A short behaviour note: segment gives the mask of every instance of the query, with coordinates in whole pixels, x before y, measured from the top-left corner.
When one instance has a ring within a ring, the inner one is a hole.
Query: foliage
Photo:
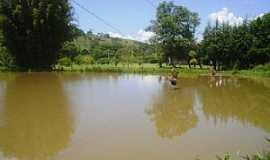
[[[189,55],[190,58],[196,58],[197,57],[197,53],[193,50],[191,50],[188,55]]]
[[[266,152],[262,153],[258,153],[254,155],[248,156],[250,155],[245,156],[235,159],[231,156],[233,155],[227,154],[223,157],[219,157],[218,155],[217,159],[220,160],[270,160],[270,152]]]
[[[6,48],[7,47],[2,47],[1,45],[0,50],[0,66],[10,68],[14,65],[14,59],[10,54]]]
[[[227,153],[227,154],[224,155],[224,157],[217,156],[217,159],[220,160],[270,160],[270,151],[263,151],[265,152],[255,154],[253,155],[240,156],[239,158],[239,155],[236,159],[232,157],[232,155]],[[270,139],[266,138],[266,141],[269,142],[270,142]]]
[[[196,66],[198,63],[197,59],[196,58],[192,58],[189,63],[192,65]]]
[[[263,65],[259,65],[252,69],[255,71],[270,71],[270,63]]]
[[[71,43],[77,46],[75,47],[80,49],[80,54],[89,55],[91,55],[97,62],[98,63],[106,64],[108,63],[112,63],[116,64],[121,62],[130,63],[135,62],[133,63],[137,63],[150,62],[145,58],[148,57],[154,56],[154,51],[153,47],[149,44],[130,40],[115,38],[110,37],[103,34],[94,34],[90,31],[89,33],[83,36],[78,37]]]
[[[60,56],[63,57],[70,57],[72,59],[76,56],[80,54],[80,52],[78,46],[72,42],[67,42],[65,43],[64,43],[63,47],[60,51]]]
[[[76,26],[77,25],[72,24],[71,27],[71,31],[72,37],[76,38],[79,37],[84,36],[85,35],[84,31]]]
[[[200,45],[200,53],[208,62],[208,64],[212,64],[215,69],[230,69],[234,68],[243,69],[248,69],[260,64],[265,64],[270,62],[270,29],[270,13],[251,21],[247,19],[241,25],[235,26],[230,25],[226,23],[220,24],[217,20],[214,25],[208,25],[205,29],[203,37],[203,40]]]
[[[60,58],[58,61],[58,65],[59,64],[63,66],[71,66],[72,65],[72,61],[70,57],[62,57],[64,58]]]
[[[92,56],[88,55],[79,55],[74,58],[74,62],[77,64],[93,64],[94,62],[94,60]]]
[[[15,62],[19,67],[27,69],[47,69],[56,62],[59,51],[65,41],[71,38],[71,22],[72,18],[71,5],[68,0],[29,0],[17,1],[19,0],[0,0],[0,26],[3,33],[3,44],[15,58]]]
[[[187,58],[188,52],[193,46],[195,42],[194,40],[194,36],[196,28],[199,24],[199,17],[197,13],[189,11],[188,9],[182,6],[176,6],[173,2],[169,2],[163,1],[165,2],[160,3],[159,7],[158,7],[156,16],[156,20],[152,21],[152,25],[147,29],[155,33],[155,42],[160,45],[165,55],[165,57],[171,59],[172,63],[174,63],[174,59],[184,59],[188,60]]]
[[[109,64],[110,62],[108,58],[101,58],[96,61],[98,64]]]

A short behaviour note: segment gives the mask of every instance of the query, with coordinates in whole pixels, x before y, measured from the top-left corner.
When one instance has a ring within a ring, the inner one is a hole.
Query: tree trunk
[[[214,70],[217,70],[217,65],[215,60],[213,63]]]
[[[203,69],[202,64],[203,63],[199,63],[200,70],[201,69]]]
[[[162,66],[162,62],[160,60],[159,64],[159,68],[160,68],[164,67]]]

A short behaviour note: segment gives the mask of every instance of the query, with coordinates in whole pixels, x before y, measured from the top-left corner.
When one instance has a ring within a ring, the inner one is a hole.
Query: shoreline
[[[57,65],[51,70],[46,70],[34,71],[28,70],[28,71],[17,69],[0,68],[0,72],[4,73],[5,72],[58,72],[69,73],[67,72],[89,73],[125,73],[142,74],[163,75],[167,75],[171,73],[171,67],[168,67],[168,66],[160,68],[156,65],[148,65],[144,66],[134,65],[126,66],[128,65],[121,65],[117,66],[111,65],[79,65],[65,66]],[[225,71],[217,71],[217,73],[215,76],[219,77],[222,76],[232,77],[245,78],[256,78],[254,79],[261,78],[268,79],[268,77],[270,81],[270,71],[265,71],[243,70],[238,70],[234,71],[232,70],[229,70]],[[180,77],[193,77],[208,76],[212,76],[209,72],[208,66],[203,68],[204,69],[196,68],[192,68],[190,69],[186,67],[188,66],[182,67],[182,66],[177,68]]]

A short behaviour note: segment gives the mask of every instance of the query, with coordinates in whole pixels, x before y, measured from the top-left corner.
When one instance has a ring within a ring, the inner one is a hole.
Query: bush
[[[67,57],[62,57],[64,58],[60,58],[58,61],[58,64],[64,66],[71,66],[72,65],[72,61],[71,58]]]
[[[5,67],[9,68],[13,66],[14,64],[14,59],[8,51],[6,47],[0,47],[0,65],[1,67]]]
[[[66,42],[63,46],[60,52],[61,53],[60,55],[64,57],[70,57],[72,58],[78,55],[79,55],[80,52],[79,49],[74,43],[70,42]]]
[[[78,64],[82,65],[83,64],[93,64],[94,62],[94,60],[92,56],[88,55],[79,55],[75,57],[74,60],[75,63]]]
[[[197,65],[198,63],[197,59],[196,58],[192,58],[190,61],[190,64],[193,65]]]
[[[97,60],[97,63],[100,64],[109,64],[111,62],[107,59],[109,58],[101,58]]]
[[[263,65],[259,65],[254,68],[253,70],[256,71],[270,71],[270,63]]]

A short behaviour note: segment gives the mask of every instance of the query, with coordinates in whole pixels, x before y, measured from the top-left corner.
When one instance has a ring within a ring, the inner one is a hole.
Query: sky
[[[146,32],[145,28],[150,25],[150,21],[155,19],[156,8],[161,0],[72,0],[75,23],[86,32],[91,30],[95,33],[107,33],[114,37],[126,38],[146,42],[154,34],[150,32]],[[233,25],[241,23],[245,17],[254,18],[261,16],[265,13],[270,12],[270,0],[174,0],[175,4],[185,6],[190,10],[199,14],[201,21],[201,23],[197,30],[196,38],[201,40],[203,31],[208,22],[213,22],[216,18],[221,22],[227,22]],[[80,4],[87,9],[103,19],[117,30],[107,26],[101,21],[97,19],[76,5],[74,1]]]

